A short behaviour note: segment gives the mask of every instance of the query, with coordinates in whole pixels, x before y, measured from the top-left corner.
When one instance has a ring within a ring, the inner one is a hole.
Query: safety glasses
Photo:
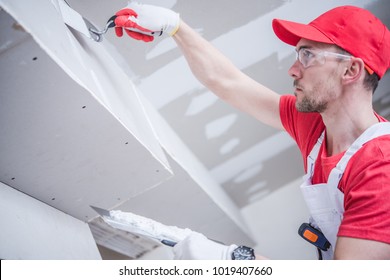
[[[352,56],[348,55],[344,55],[339,53],[324,51],[314,51],[307,48],[301,48],[295,52],[297,52],[297,58],[303,66],[305,68],[307,68],[314,65],[323,65],[326,61],[326,57],[332,57],[337,58],[343,60],[348,60],[352,58]]]

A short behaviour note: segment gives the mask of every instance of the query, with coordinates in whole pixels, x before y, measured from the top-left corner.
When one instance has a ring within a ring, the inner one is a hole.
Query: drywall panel
[[[1,223],[0,240],[0,258],[3,259],[72,259],[101,259],[100,255],[95,242],[87,224],[20,192],[4,184],[0,183],[0,219]]]
[[[237,206],[212,176],[210,173],[188,147],[183,142],[161,116],[159,112],[154,108],[148,100],[141,95],[141,98],[149,117],[154,125],[157,137],[164,148],[180,168],[176,168],[179,172],[184,174],[183,178],[187,178],[183,183],[187,181],[190,184],[198,185],[201,192],[204,192],[212,201],[217,206],[224,212],[226,216],[245,232],[247,232],[247,228],[243,221]],[[181,198],[185,200],[191,200],[190,196],[187,198]],[[179,180],[177,184],[182,185]],[[180,176],[175,173],[177,178]],[[185,188],[184,183],[182,188]]]
[[[2,25],[1,34],[3,50],[0,54],[1,83],[0,106],[0,181],[67,213],[84,221],[92,219],[97,214],[88,206],[91,204],[109,208],[121,203],[131,197],[153,187],[172,176],[165,159],[159,161],[153,149],[141,141],[158,145],[159,154],[163,152],[157,141],[146,117],[131,87],[127,88],[128,98],[123,101],[123,106],[131,104],[128,108],[129,115],[133,118],[132,125],[141,131],[148,131],[148,136],[141,133],[135,134],[92,94],[73,80],[24,30],[25,29],[2,9],[0,16]],[[116,94],[116,89],[107,89],[106,93]],[[103,64],[95,68],[103,70]],[[36,19],[37,24],[41,24],[41,19]],[[113,71],[106,76],[117,74]],[[75,57],[69,57],[74,63]],[[109,65],[116,65],[112,60]],[[132,107],[139,108],[133,112]],[[90,65],[92,71],[95,65]]]
[[[154,134],[144,113],[142,105],[138,99],[137,93],[129,77],[130,70],[117,53],[111,44],[104,40],[98,43],[66,25],[58,3],[64,3],[64,0],[43,0],[26,2],[21,0],[15,1],[1,0],[2,6],[32,35],[34,39],[63,70],[75,81],[87,90],[94,97],[138,139],[142,142],[161,163],[166,165],[164,154],[158,143],[154,138]],[[31,10],[35,11],[32,15]]]

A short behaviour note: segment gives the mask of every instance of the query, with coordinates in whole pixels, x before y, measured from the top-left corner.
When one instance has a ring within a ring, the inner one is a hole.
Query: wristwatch
[[[246,246],[240,246],[233,250],[232,255],[232,260],[254,260],[255,258],[254,249],[251,248]]]

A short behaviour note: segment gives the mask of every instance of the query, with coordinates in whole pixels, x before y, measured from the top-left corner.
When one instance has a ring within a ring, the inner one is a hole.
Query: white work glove
[[[204,235],[197,232],[192,232],[192,233],[173,247],[174,259],[179,260],[231,260],[233,250],[237,248],[237,245],[233,245],[227,246],[213,241],[204,236]]]
[[[179,28],[180,22],[180,15],[168,9],[156,6],[142,4],[130,1],[127,6],[116,13],[115,28],[116,35],[119,37],[123,37],[123,28],[130,37],[147,42],[153,41],[155,36],[159,36],[165,33],[173,36]]]

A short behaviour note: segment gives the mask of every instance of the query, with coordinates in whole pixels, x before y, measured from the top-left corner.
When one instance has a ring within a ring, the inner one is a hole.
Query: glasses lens
[[[298,51],[298,58],[299,60],[305,68],[309,67],[312,63],[314,59],[315,55],[310,50],[303,48]]]

